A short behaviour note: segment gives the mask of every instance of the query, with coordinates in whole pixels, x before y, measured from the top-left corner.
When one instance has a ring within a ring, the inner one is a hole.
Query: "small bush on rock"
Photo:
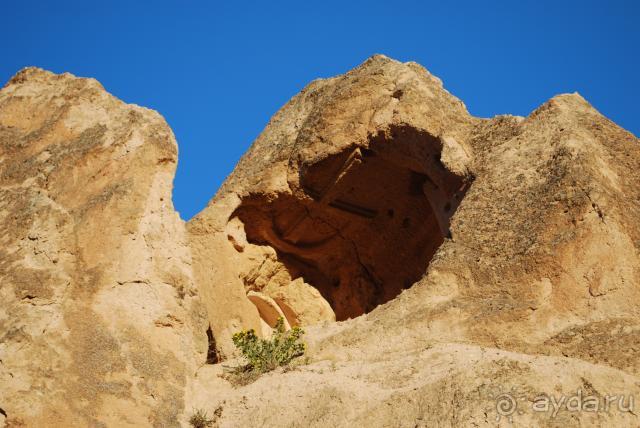
[[[278,367],[287,365],[295,358],[303,355],[305,350],[305,344],[299,341],[304,332],[301,328],[295,327],[289,331],[285,331],[284,321],[281,317],[277,322],[271,339],[262,339],[257,337],[254,330],[242,331],[234,334],[232,339],[234,344],[242,353],[243,357],[247,360],[247,364],[236,368],[235,370],[236,374],[243,373],[250,377],[273,370]]]

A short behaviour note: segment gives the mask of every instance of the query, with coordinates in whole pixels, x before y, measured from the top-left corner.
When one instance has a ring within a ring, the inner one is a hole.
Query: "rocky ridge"
[[[192,409],[203,408],[215,415],[218,426],[356,426],[507,426],[625,426],[638,424],[637,411],[628,408],[551,414],[532,410],[537,395],[588,394],[601,400],[613,394],[640,399],[639,356],[640,147],[638,139],[601,115],[578,94],[557,95],[525,118],[513,116],[477,119],[423,67],[377,55],[343,76],[314,81],[278,111],[206,208],[185,224],[170,203],[178,149],[170,129],[156,112],[119,102],[94,81],[30,68],[19,72],[0,92],[0,211],[3,215],[0,254],[0,418],[7,426],[184,426]],[[248,386],[234,387],[218,375],[235,355],[230,335],[249,327],[267,336],[279,317],[307,329],[308,364],[267,374]],[[495,404],[505,392],[518,404],[512,414],[500,414]]]

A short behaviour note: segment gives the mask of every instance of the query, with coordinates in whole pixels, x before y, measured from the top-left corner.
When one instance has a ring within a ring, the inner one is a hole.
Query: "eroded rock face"
[[[458,176],[451,172],[440,162],[442,147],[441,141],[407,127],[392,127],[386,137],[382,132],[372,137],[364,147],[351,148],[305,168],[300,173],[301,191],[293,195],[279,194],[271,201],[268,196],[248,196],[231,217],[242,221],[248,241],[275,248],[278,259],[291,277],[308,281],[330,304],[338,320],[357,317],[394,298],[404,289],[408,288],[423,275],[430,260],[449,232],[449,220],[463,196],[471,177]],[[290,277],[284,286],[291,282]]]
[[[172,182],[177,160],[177,149],[172,132],[158,113],[117,101],[94,80],[54,74],[30,67],[17,74],[0,92],[0,330],[0,405],[10,426],[173,426],[184,409],[184,395],[194,369],[204,361],[207,348],[205,313],[197,300],[190,266],[191,260],[184,225],[174,210],[171,199]]]
[[[184,226],[169,200],[177,153],[171,132],[156,113],[116,101],[94,81],[29,69],[18,74],[0,93],[0,210],[3,214],[0,255],[0,418],[15,425],[185,426],[190,409],[205,408],[220,426],[496,426],[496,397],[508,391],[519,401],[513,420],[525,426],[582,425],[627,426],[637,424],[637,411],[561,412],[555,416],[533,411],[529,404],[539,395],[622,395],[640,400],[640,141],[599,114],[577,94],[556,96],[526,118],[506,116],[478,120],[423,67],[376,55],[345,75],[313,82],[276,114],[206,209]],[[268,336],[279,316],[287,326],[305,325],[310,362],[291,371],[269,373],[251,385],[235,388],[218,376],[234,356],[231,334],[246,327]]]
[[[470,117],[462,103],[443,89],[441,82],[415,63],[402,64],[378,55],[343,76],[313,82],[281,109],[273,118],[207,208],[188,224],[197,268],[208,273],[196,275],[203,290],[234,296],[239,302],[258,278],[272,290],[297,280],[316,288],[340,321],[366,313],[353,321],[309,328],[310,353],[316,364],[285,376],[274,374],[245,389],[223,393],[226,408],[246,408],[222,420],[224,425],[259,423],[314,426],[358,424],[418,426],[496,424],[495,396],[513,389],[528,403],[539,393],[574,395],[578,389],[602,396],[618,390],[639,397],[640,303],[640,145],[637,138],[608,121],[576,93],[553,98],[527,117],[501,116],[489,120]],[[250,326],[260,324],[260,310],[249,314],[243,306],[225,306],[209,316],[219,323],[219,345],[226,353],[228,324]],[[636,423],[635,414],[624,412],[567,414],[556,421],[591,425]],[[530,406],[518,413],[519,422],[529,426],[551,424],[550,415],[533,412]],[[193,400],[214,407],[222,402],[205,392]],[[226,386],[210,378],[202,383],[222,390]],[[286,399],[291,393],[298,397],[294,405]]]
[[[279,111],[207,208],[189,223],[198,280],[212,295],[211,302],[218,300],[217,295],[233,295],[235,304],[209,310],[221,339],[218,343],[225,354],[232,350],[227,332],[239,327],[254,328],[265,317],[241,304],[247,291],[264,288],[256,281],[270,284],[265,292],[279,302],[290,323],[308,325],[335,318],[341,320],[357,317],[394,298],[421,278],[435,252],[450,233],[449,222],[474,178],[468,168],[472,157],[460,138],[478,121],[468,114],[463,104],[445,91],[440,81],[417,64],[403,65],[376,56],[355,70],[337,78],[314,82]],[[316,296],[307,300],[312,308],[294,307],[283,302],[296,280],[317,291]],[[317,316],[318,310],[329,305],[334,314],[322,309],[323,316]]]

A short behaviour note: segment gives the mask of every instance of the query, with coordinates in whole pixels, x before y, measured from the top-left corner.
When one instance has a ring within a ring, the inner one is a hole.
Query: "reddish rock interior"
[[[330,157],[318,163],[301,168],[300,182],[304,190],[299,196],[283,194],[269,200],[261,195],[246,198],[234,214],[244,223],[248,242],[272,246],[294,279],[302,276],[306,282],[314,286],[330,304],[339,320],[356,317],[392,299],[421,278],[434,254],[448,233],[448,223],[468,186],[468,182],[448,171],[440,162],[441,142],[430,135],[410,128],[396,128],[372,137],[368,148],[354,148]]]

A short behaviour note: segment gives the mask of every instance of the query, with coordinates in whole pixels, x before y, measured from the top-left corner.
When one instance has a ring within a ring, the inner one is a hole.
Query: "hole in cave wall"
[[[404,125],[371,137],[367,148],[352,148],[300,169],[300,182],[305,195],[280,194],[275,199],[256,194],[246,198],[232,216],[237,216],[244,225],[247,240],[252,243],[271,246],[276,250],[278,259],[286,268],[293,279],[302,277],[305,282],[315,287],[331,306],[338,320],[356,317],[392,299],[421,278],[435,252],[449,233],[449,222],[471,181],[448,171],[440,161],[442,145],[438,138]]]

